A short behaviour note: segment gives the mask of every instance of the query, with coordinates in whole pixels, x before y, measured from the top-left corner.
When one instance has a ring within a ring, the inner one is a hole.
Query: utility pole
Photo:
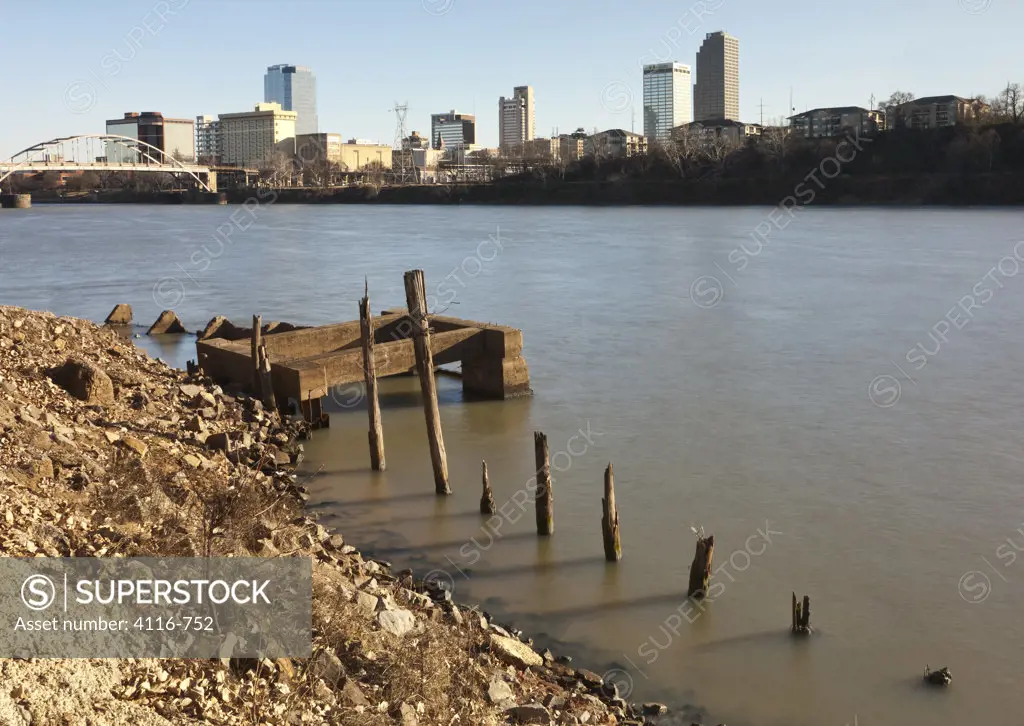
[[[407,161],[411,161],[412,152],[410,148],[407,159],[406,151],[403,143],[406,136],[406,123],[408,108],[408,104],[399,104],[396,102],[394,109],[396,117],[395,147],[399,152],[399,158],[398,181],[403,184],[407,182],[408,166]]]
[[[760,100],[760,125],[763,126],[764,124],[764,111],[763,96]]]

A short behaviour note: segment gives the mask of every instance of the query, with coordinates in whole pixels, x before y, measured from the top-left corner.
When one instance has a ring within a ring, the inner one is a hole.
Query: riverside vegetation
[[[475,609],[454,604],[445,590],[414,582],[411,571],[392,572],[387,564],[363,558],[339,533],[328,531],[304,512],[305,489],[292,469],[303,458],[301,439],[309,434],[305,423],[281,420],[252,399],[226,392],[205,378],[190,376],[148,356],[116,332],[82,320],[0,306],[0,554],[5,557],[212,556],[308,557],[313,563],[313,656],[308,659],[182,659],[0,660],[0,723],[14,725],[312,724],[429,726],[435,725],[679,723],[659,704],[627,705],[597,673],[574,669],[545,650],[543,654]]]

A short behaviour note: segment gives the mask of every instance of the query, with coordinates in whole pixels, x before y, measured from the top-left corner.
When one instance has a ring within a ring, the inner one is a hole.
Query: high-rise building
[[[290,111],[284,111],[278,103],[256,104],[254,111],[219,115],[220,129],[223,147],[223,163],[250,167],[259,167],[270,160],[274,152],[278,150],[277,144],[286,139],[293,139],[296,135],[295,130],[297,113]]]
[[[707,34],[697,54],[696,61],[695,120],[699,121],[716,119],[739,120],[739,40],[722,31]]]
[[[195,128],[195,139],[196,157],[200,162],[217,164],[221,162],[223,157],[223,142],[219,120],[211,116],[204,115],[196,117]]]
[[[183,162],[195,162],[194,122],[189,119],[180,119],[166,118],[160,112],[124,113],[123,119],[106,120],[106,134],[124,136],[144,142],[158,150],[149,149],[146,153],[158,161],[164,161],[164,156],[172,157]],[[113,142],[106,142],[106,152],[108,160],[115,163],[138,163],[147,161],[146,156]]]
[[[476,142],[475,135],[475,116],[457,113],[454,109],[447,113],[431,115],[431,135],[430,142],[432,147],[436,149],[441,147],[442,143],[444,147],[450,149],[458,147],[475,146]]]
[[[535,138],[535,111],[533,89],[529,86],[515,87],[512,98],[499,97],[499,142],[502,149],[514,149]]]
[[[649,141],[664,142],[671,140],[673,128],[692,121],[692,94],[691,71],[690,66],[673,62],[645,65],[643,69],[643,88],[644,134]]]
[[[282,64],[268,67],[264,82],[264,101],[268,103],[279,103],[283,110],[297,113],[296,134],[313,134],[318,132],[317,99],[316,80],[311,70],[306,67]]]

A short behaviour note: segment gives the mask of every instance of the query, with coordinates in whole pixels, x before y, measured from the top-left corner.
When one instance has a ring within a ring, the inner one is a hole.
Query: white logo
[[[56,596],[56,589],[52,580],[48,576],[38,574],[29,576],[23,583],[21,590],[21,598],[27,607],[35,611],[40,611],[49,608]]]

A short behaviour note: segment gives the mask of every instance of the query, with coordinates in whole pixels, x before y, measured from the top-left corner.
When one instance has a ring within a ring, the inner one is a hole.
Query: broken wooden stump
[[[796,592],[792,592],[792,632],[796,635],[805,635],[810,634],[811,628],[809,623],[810,619],[810,611],[809,596],[805,595],[802,600],[802,604],[798,603]]]
[[[253,322],[251,332],[251,359],[253,367],[253,376],[252,385],[253,395],[257,397],[261,397],[261,364],[259,351],[262,344],[261,329],[261,315],[253,315]]]
[[[602,501],[602,529],[605,557],[607,561],[618,561],[622,557],[619,533],[619,522],[615,497],[612,463],[609,463],[605,471],[604,494]]]
[[[700,599],[706,596],[709,585],[713,558],[714,536],[704,537],[698,534],[695,552],[690,571],[688,591],[688,596]]]
[[[272,380],[271,366],[265,343],[260,343],[257,357],[259,362],[260,386],[264,408],[270,413],[278,411]]]
[[[382,426],[374,354],[374,328],[368,293],[368,283],[364,281],[364,295],[359,304],[361,341],[369,423],[368,439],[370,452],[371,470],[378,471],[385,471],[385,459]]]
[[[927,684],[937,686],[944,687],[950,685],[952,681],[952,676],[947,666],[933,671],[926,665],[923,679]]]
[[[538,535],[549,536],[554,533],[553,512],[553,497],[548,444],[546,435],[541,432],[535,432],[536,491],[535,495],[536,509],[536,520]]]
[[[164,310],[147,332],[147,335],[176,334],[181,334],[187,332],[177,315],[172,310]]]
[[[422,270],[415,270],[404,273],[404,280],[409,318],[411,322],[416,366],[420,379],[436,493],[440,495],[451,495],[451,489],[449,484],[447,463],[438,405],[425,290],[424,275]]]
[[[496,507],[494,497],[489,482],[488,469],[486,461],[482,461],[482,493],[480,503],[480,510],[482,514],[490,515],[495,513]]]
[[[105,323],[109,325],[130,325],[133,321],[133,314],[131,306],[127,304],[117,304],[106,318]]]

